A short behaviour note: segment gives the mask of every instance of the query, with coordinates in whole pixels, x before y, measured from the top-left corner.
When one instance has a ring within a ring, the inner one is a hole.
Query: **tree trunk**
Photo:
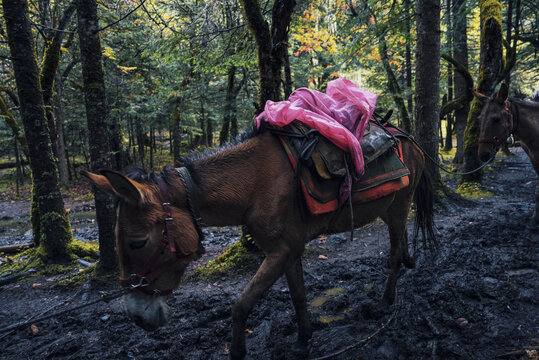
[[[97,15],[97,0],[77,0],[77,19],[83,78],[87,123],[89,134],[90,158],[90,169],[95,172],[101,169],[112,167],[110,142],[111,135],[109,126],[107,122],[108,110],[106,103],[104,77],[102,63],[102,53],[98,31],[99,27]],[[114,204],[112,198],[94,187],[94,192],[96,208],[96,216],[99,230],[100,268],[104,270],[111,270],[116,268],[117,261],[114,246],[114,231],[115,217]]]
[[[284,58],[288,48],[288,29],[293,11],[296,4],[294,0],[275,0],[272,11],[272,23],[271,30],[262,13],[258,0],[241,0],[242,10],[247,24],[251,33],[255,40],[257,46],[259,77],[259,90],[258,97],[257,112],[261,112],[263,109],[267,100],[271,100],[276,101],[280,100],[281,70],[284,63]]]
[[[513,4],[513,0],[508,0],[507,3],[507,10],[506,31],[506,39],[509,44],[511,44],[512,38],[512,24]],[[511,72],[508,72],[505,78],[505,83],[506,83],[509,88],[510,86],[511,78],[510,73]]]
[[[449,55],[453,57],[452,50],[452,10],[451,0],[446,0],[446,9],[447,33],[447,47],[449,51]],[[452,130],[453,126],[452,121],[453,118],[452,113],[448,113],[446,120],[446,133],[444,150],[448,151],[452,149],[452,136],[453,138]],[[448,85],[447,102],[453,100],[453,80],[452,65],[448,62],[447,69],[447,77]]]
[[[57,140],[55,144],[58,162],[59,178],[61,185],[65,186],[69,186],[69,180],[68,167],[66,155],[63,124],[64,118],[64,114],[62,101],[63,91],[63,85],[62,81],[61,76],[58,76],[56,83],[55,108],[55,124],[56,128]]]
[[[28,145],[25,137],[23,133],[3,97],[0,94],[0,115],[2,115],[7,124],[10,128],[15,138],[19,143],[24,154],[26,158],[29,158],[29,154]]]
[[[39,84],[39,75],[26,0],[3,0],[3,6],[9,45],[19,97],[22,118],[29,149],[30,160],[33,176],[36,204],[39,210],[40,226],[40,247],[44,256],[47,261],[59,262],[70,261],[70,254],[69,245],[72,239],[71,227],[64,206],[58,182],[56,165],[53,157],[51,144],[46,122],[42,93]]]
[[[235,83],[236,73],[236,67],[232,65],[228,71],[228,78],[225,102],[224,115],[223,123],[220,134],[220,144],[221,146],[229,141],[229,132],[230,134],[230,138],[235,138],[237,135],[237,96],[246,78],[246,76],[236,87]]]
[[[177,98],[173,104],[172,115],[172,144],[173,144],[172,148],[172,152],[174,163],[175,165],[179,162],[181,155],[182,130],[181,113],[182,99]]]
[[[387,54],[387,45],[386,40],[380,39],[379,44],[379,50],[381,57],[382,63],[386,73],[388,81],[387,84],[389,90],[396,104],[400,114],[402,120],[402,124],[406,132],[410,132],[411,128],[411,123],[401,90],[397,80],[389,63],[389,58]]]
[[[66,170],[65,156],[63,153],[63,141],[59,139],[58,128],[55,118],[52,105],[55,81],[57,74],[61,56],[61,49],[64,33],[63,31],[69,24],[76,7],[74,2],[71,2],[58,22],[57,31],[53,31],[47,40],[42,63],[40,75],[40,82],[42,90],[49,133],[51,140],[53,153],[58,163],[60,182],[63,185],[68,185]]]
[[[440,0],[418,0],[417,5],[416,79],[415,84],[416,93],[415,102],[415,135],[429,156],[434,159],[438,158],[439,99],[440,43]],[[441,181],[438,167],[430,161],[426,161],[426,166],[432,176],[435,183]]]
[[[497,78],[503,69],[502,50],[502,21],[501,2],[494,0],[480,0],[480,7],[481,27],[480,56],[481,60],[477,85],[477,91],[484,94],[491,94],[494,90]],[[482,109],[482,104],[477,98],[473,98],[468,117],[464,137],[464,171],[468,172],[480,166],[481,162],[477,155],[479,131],[479,125],[477,119]],[[473,181],[476,182],[481,182],[482,178],[482,171],[478,171],[462,177],[461,182]]]
[[[410,35],[411,29],[410,0],[406,0],[404,1],[406,12],[405,26],[406,32],[405,62],[406,82],[407,102],[407,106],[408,114],[414,114],[413,104],[412,77],[412,65],[411,48],[410,44],[411,42]],[[410,129],[404,129],[410,133],[412,124],[410,124]]]
[[[453,12],[454,16],[453,37],[453,56],[463,67],[468,68],[468,56],[467,33],[467,20],[466,16],[467,12],[466,4],[466,0],[453,0]],[[466,126],[467,116],[469,109],[469,102],[465,102],[464,106],[454,111],[454,124],[456,139],[456,153],[453,162],[459,164],[463,163],[464,143],[464,131]],[[455,98],[459,98],[465,96],[467,89],[467,84],[463,75],[456,70],[453,75],[454,77],[454,92]]]

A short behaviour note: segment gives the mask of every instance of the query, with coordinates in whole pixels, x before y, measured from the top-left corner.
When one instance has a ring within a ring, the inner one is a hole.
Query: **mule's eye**
[[[132,241],[129,243],[129,247],[133,250],[141,249],[141,248],[145,246],[148,240],[149,239],[144,239],[142,240],[136,240]]]
[[[498,117],[493,117],[492,120],[494,123],[499,123],[501,119]]]

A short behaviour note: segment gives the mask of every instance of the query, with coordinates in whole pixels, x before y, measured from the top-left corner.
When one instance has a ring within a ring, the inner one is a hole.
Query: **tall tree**
[[[452,7],[451,0],[446,0],[446,24],[447,28],[446,37],[446,45],[449,53],[452,57],[453,50],[452,39]],[[445,141],[444,150],[451,150],[453,146],[452,141],[453,134],[452,130],[453,124],[453,118],[451,113],[448,113],[446,120],[446,134]],[[447,101],[453,100],[453,75],[452,68],[451,64],[447,64],[447,81],[448,79],[447,88],[448,89],[447,96]]]
[[[481,60],[477,84],[477,91],[484,94],[491,94],[503,70],[502,23],[502,6],[500,1],[492,0],[480,0],[480,25],[481,29],[480,48],[480,56]],[[478,157],[477,153],[479,132],[479,127],[477,119],[482,109],[482,103],[475,97],[471,104],[464,136],[464,169],[466,173],[480,166],[481,162]],[[471,174],[466,175],[461,178],[461,182],[473,181],[476,182],[481,182],[482,178],[482,171],[478,171]]]
[[[3,5],[6,28],[20,104],[21,113],[27,141],[33,178],[36,203],[39,210],[40,226],[40,246],[47,261],[70,261],[69,243],[72,239],[71,227],[64,206],[58,182],[56,164],[54,159],[47,125],[43,99],[39,79],[39,73],[26,0],[4,0]]]
[[[467,12],[465,0],[453,0],[454,25],[453,28],[453,57],[464,69],[468,69],[468,55],[467,32]],[[471,98],[463,102],[461,106],[455,110],[454,117],[456,140],[456,150],[453,162],[459,164],[463,162],[463,157],[464,145],[463,141],[464,135],[464,130],[466,126],[467,115],[469,111],[469,103]],[[454,81],[455,99],[466,98],[468,93],[469,95],[472,89],[468,89],[469,84],[467,84],[465,77],[460,71],[454,71]]]
[[[49,36],[46,41],[40,75],[40,81],[43,94],[43,98],[49,131],[53,148],[53,152],[57,159],[59,172],[59,178],[62,185],[67,186],[69,182],[67,168],[67,162],[57,130],[57,126],[54,114],[52,108],[53,91],[62,52],[61,49],[64,31],[71,21],[72,16],[75,10],[75,3],[71,2],[68,6],[58,21],[58,26],[55,31],[51,31]]]
[[[87,123],[89,135],[90,159],[90,169],[95,172],[105,168],[112,168],[112,157],[110,144],[111,134],[111,128],[108,122],[108,108],[106,102],[104,76],[102,62],[102,53],[99,35],[96,0],[77,0],[77,19],[81,58]],[[113,201],[108,195],[94,187],[94,192],[96,208],[96,218],[98,223],[99,233],[100,267],[104,270],[115,269],[117,262],[114,247],[114,234],[115,214]]]
[[[434,159],[438,158],[439,105],[440,55],[440,0],[418,0],[416,16],[417,30],[416,61],[415,100],[415,134],[429,156]],[[427,161],[426,165],[436,182],[440,180],[439,170],[433,162]]]
[[[258,0],[241,0],[243,13],[251,34],[255,40],[257,48],[259,76],[259,91],[257,108],[259,112],[263,109],[267,100],[279,101],[281,97],[280,89],[282,68],[285,61],[285,54],[288,50],[288,31],[293,11],[296,4],[295,0],[276,0],[273,4],[271,29],[264,17]]]

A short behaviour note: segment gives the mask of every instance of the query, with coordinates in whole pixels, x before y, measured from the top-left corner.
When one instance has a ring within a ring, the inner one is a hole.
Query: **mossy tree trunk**
[[[40,226],[40,250],[47,261],[56,262],[70,261],[70,254],[69,245],[72,239],[71,227],[64,206],[58,182],[56,163],[53,157],[52,148],[47,125],[37,63],[26,0],[3,0],[3,6],[9,45],[15,76],[20,104],[21,113],[27,141],[33,178],[36,203],[39,210]]]
[[[477,84],[477,91],[481,93],[490,95],[494,90],[498,78],[503,69],[503,62],[502,55],[503,51],[502,42],[502,6],[500,0],[480,0],[480,7],[481,32],[480,45],[480,66]],[[477,119],[482,109],[482,103],[475,97],[471,104],[464,136],[464,171],[467,172],[479,167],[481,163],[477,153],[478,148],[479,126]],[[478,171],[471,174],[467,175],[461,177],[461,183],[470,181],[477,182],[482,182],[482,171]]]
[[[110,143],[111,135],[111,127],[108,122],[108,108],[106,102],[104,76],[102,64],[102,53],[98,31],[97,4],[96,0],[77,0],[77,19],[83,78],[87,124],[89,133],[90,159],[90,169],[95,172],[100,169],[111,168],[113,163]],[[115,269],[117,264],[115,252],[114,232],[115,216],[113,199],[106,194],[94,188],[94,192],[96,208],[96,216],[99,230],[100,268],[105,271]]]
[[[63,31],[69,24],[75,9],[75,3],[71,2],[67,7],[58,22],[57,31],[50,32],[50,36],[46,41],[46,45],[43,58],[40,75],[40,79],[45,107],[48,127],[52,145],[53,153],[58,163],[59,175],[60,183],[67,187],[69,183],[67,168],[67,161],[65,157],[64,147],[58,134],[56,121],[52,107],[52,102],[55,82],[61,57],[61,50],[64,32]]]
[[[452,8],[452,4],[451,0],[446,0],[446,24],[447,28],[446,37],[446,45],[451,57],[453,52],[452,47]],[[451,150],[453,146],[453,140],[452,142],[453,132],[453,118],[452,113],[448,113],[446,120],[446,132],[445,139],[444,150]],[[447,96],[447,101],[453,100],[453,75],[452,68],[451,64],[447,64],[447,85],[448,89]]]
[[[440,0],[418,0],[416,20],[417,26],[416,65],[415,96],[415,135],[429,156],[434,159],[438,159],[440,100],[439,102],[440,58]],[[426,166],[432,176],[435,183],[440,183],[440,175],[438,167],[427,159]]]
[[[273,4],[271,29],[264,17],[258,0],[241,0],[242,9],[245,20],[256,43],[258,59],[259,87],[257,110],[260,113],[263,109],[267,100],[277,101],[281,99],[281,74],[285,59],[285,54],[288,50],[288,31],[292,14],[296,4],[295,0],[276,0]]]
[[[467,9],[465,0],[453,0],[454,25],[453,28],[453,56],[455,60],[461,64],[464,68],[468,69],[468,55],[467,32]],[[456,153],[453,162],[459,164],[463,163],[464,143],[464,130],[466,126],[467,116],[470,104],[467,100],[462,106],[454,111],[454,123],[456,138]],[[454,71],[454,87],[455,99],[465,97],[468,91],[466,79],[459,71]]]

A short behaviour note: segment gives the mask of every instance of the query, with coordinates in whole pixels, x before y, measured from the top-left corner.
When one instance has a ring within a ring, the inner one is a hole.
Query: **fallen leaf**
[[[229,350],[227,346],[225,344],[225,348],[223,350],[223,354],[225,355],[229,355]]]
[[[38,287],[42,285],[41,283],[33,283],[32,286],[32,288],[34,288]]]
[[[461,326],[464,326],[468,324],[468,320],[465,318],[462,317],[457,319],[457,323]]]
[[[34,324],[32,324],[28,329],[28,333],[32,335],[36,335],[39,331],[38,327]]]
[[[249,329],[245,329],[245,333],[252,334],[253,332],[253,331]]]
[[[321,254],[321,255],[318,256],[318,258],[323,260],[327,260],[329,258],[326,256]]]

